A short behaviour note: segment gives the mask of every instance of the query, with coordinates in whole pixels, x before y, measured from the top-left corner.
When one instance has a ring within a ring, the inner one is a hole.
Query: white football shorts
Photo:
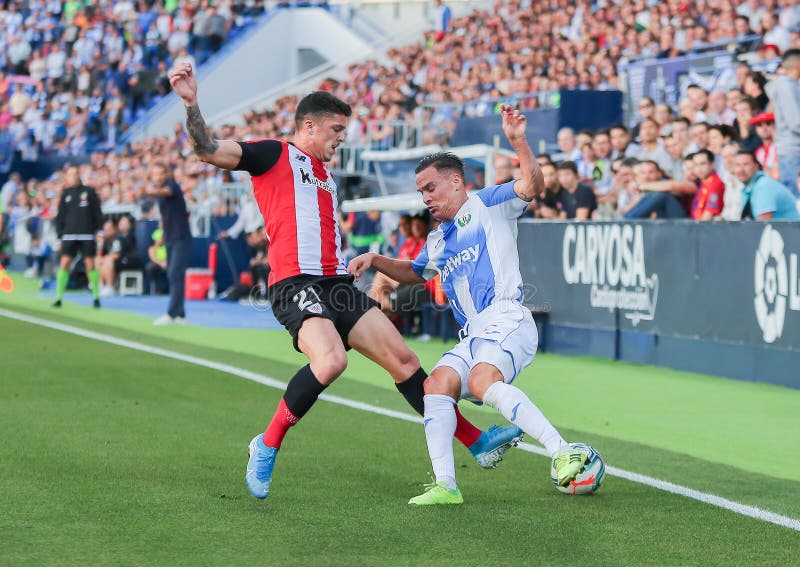
[[[477,403],[482,403],[468,390],[468,377],[473,367],[482,362],[491,364],[500,370],[506,383],[511,383],[525,367],[533,362],[538,346],[538,333],[530,310],[519,304],[506,304],[501,307],[490,306],[467,323],[466,334],[455,347],[443,355],[434,368],[445,366],[452,368],[460,377],[462,386],[460,398]]]

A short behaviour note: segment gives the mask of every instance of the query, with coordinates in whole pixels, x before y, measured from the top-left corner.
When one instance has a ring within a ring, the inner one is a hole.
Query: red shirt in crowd
[[[692,219],[701,220],[705,212],[710,212],[713,216],[717,216],[721,214],[723,207],[723,198],[725,189],[725,185],[716,172],[712,172],[700,185],[694,197],[691,208],[690,215]]]

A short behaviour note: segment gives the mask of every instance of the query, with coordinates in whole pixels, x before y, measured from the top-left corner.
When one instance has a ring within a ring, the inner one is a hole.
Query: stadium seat
[[[143,295],[144,283],[143,272],[136,270],[128,270],[120,272],[119,276],[119,296],[134,295]]]

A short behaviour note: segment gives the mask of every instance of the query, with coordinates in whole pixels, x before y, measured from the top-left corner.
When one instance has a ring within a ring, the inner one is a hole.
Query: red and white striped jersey
[[[251,173],[255,199],[264,218],[266,232],[269,239],[268,260],[270,265],[269,286],[284,279],[302,274],[322,276],[347,274],[341,247],[341,238],[337,217],[337,187],[331,175],[319,160],[303,152],[292,144],[275,140],[259,140],[250,142],[240,142],[243,154],[237,169]]]

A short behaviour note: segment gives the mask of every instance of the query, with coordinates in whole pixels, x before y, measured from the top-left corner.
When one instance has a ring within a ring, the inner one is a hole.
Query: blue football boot
[[[246,474],[246,480],[247,486],[251,494],[257,498],[263,499],[268,496],[272,474],[278,449],[266,446],[263,441],[262,434],[258,434],[249,444],[249,457]]]
[[[495,468],[502,459],[503,454],[510,448],[519,444],[523,440],[524,433],[519,427],[512,425],[505,427],[495,426],[490,427],[487,431],[482,432],[478,440],[469,447],[469,450],[481,467],[486,468]]]

